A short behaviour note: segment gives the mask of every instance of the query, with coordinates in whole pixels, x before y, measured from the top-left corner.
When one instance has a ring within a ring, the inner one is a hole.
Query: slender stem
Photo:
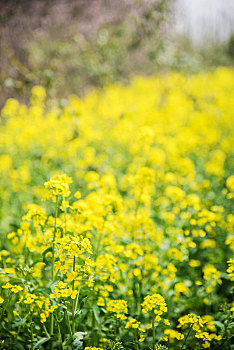
[[[74,336],[75,330],[75,299],[72,299],[72,333]],[[76,260],[75,255],[73,258],[73,270],[75,273]],[[73,280],[72,283],[72,289],[74,292],[75,286],[75,280]]]
[[[136,329],[136,350],[139,350],[139,345],[138,340],[139,334],[138,333],[138,329]]]
[[[67,310],[65,310],[65,313],[66,317],[69,330],[70,336],[74,335],[72,333],[72,331],[71,326],[68,314]]]
[[[56,316],[57,326],[58,326],[59,338],[61,345],[62,350],[64,350],[62,338],[60,326],[58,320]]]
[[[79,298],[80,288],[81,287],[79,287],[77,295],[75,301],[75,312],[76,312]]]
[[[137,311],[137,313],[139,308],[138,305],[138,298],[137,291],[136,282],[136,278],[137,277],[133,276],[133,287],[132,287],[135,303],[135,308]]]
[[[118,320],[119,319],[115,318],[115,339],[117,339],[118,329]]]
[[[153,312],[152,328],[153,334],[153,350],[155,350],[155,316]]]
[[[66,236],[67,228],[67,209],[68,208],[64,207],[64,230],[66,232],[64,232]],[[63,197],[63,200],[65,200],[65,197]]]
[[[49,334],[44,323],[43,324],[43,328],[47,337],[49,337]]]
[[[193,325],[192,323],[187,334],[181,347],[181,350],[183,350],[184,345],[186,345],[186,340],[187,342],[188,337],[193,326]]]
[[[54,282],[54,264],[55,248],[55,240],[57,224],[58,207],[58,195],[56,199],[56,203],[55,220],[53,235],[52,250],[52,282]]]
[[[58,207],[58,195],[56,198],[55,219],[53,235],[52,250],[52,266],[51,275],[52,283],[54,282],[55,276],[54,269],[55,251],[55,243],[56,231],[57,225]],[[51,338],[53,336],[54,326],[54,316],[52,312],[51,314],[50,330],[50,334]],[[53,339],[51,342],[51,350],[53,349]]]
[[[95,319],[94,310],[92,310],[92,330],[91,334],[92,332],[91,336],[92,340],[92,345],[96,345],[95,342],[95,337],[96,339],[95,334],[95,325],[96,327],[95,322],[96,324],[95,320],[96,321]]]
[[[138,303],[139,307],[138,311],[139,315],[141,311],[141,303],[142,299],[141,301],[142,297],[142,284],[141,280],[138,281],[139,291],[139,305]]]
[[[34,346],[33,344],[34,342],[33,328],[33,324],[31,321],[31,350],[33,350]]]

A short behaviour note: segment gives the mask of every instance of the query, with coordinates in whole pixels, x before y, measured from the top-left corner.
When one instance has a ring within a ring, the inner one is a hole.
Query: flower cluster
[[[50,298],[54,299],[57,298],[64,298],[71,297],[71,299],[75,299],[77,295],[77,290],[72,290],[71,286],[67,287],[66,283],[65,283],[61,281],[56,285],[54,287],[54,293],[52,293],[50,294]]]
[[[116,317],[122,320],[126,319],[127,318],[125,314],[129,313],[128,312],[127,303],[125,300],[110,300],[107,304],[107,311],[112,312],[114,313]]]
[[[161,320],[161,317],[160,317],[163,313],[167,312],[167,305],[163,297],[159,294],[152,294],[154,295],[149,295],[144,298],[144,302],[141,304],[143,313],[147,313],[148,312],[153,311],[156,316],[155,319],[157,322]]]
[[[229,274],[231,281],[234,281],[234,259],[231,259],[227,261],[228,266],[227,273]]]
[[[205,327],[205,321],[208,322],[209,319],[209,315],[207,321],[207,317],[202,318],[196,315],[192,314],[189,314],[179,318],[178,322],[179,322],[178,328],[183,328],[190,327],[195,333],[195,338],[200,339],[204,342],[202,344],[203,348],[210,348],[210,344],[213,340],[220,341],[222,337],[220,336],[222,335],[217,335],[214,333],[210,333],[204,329]],[[208,323],[208,327],[207,325],[208,330],[214,331],[215,329],[214,325],[211,322],[211,325]]]
[[[60,196],[67,197],[70,195],[69,184],[72,183],[72,179],[65,174],[61,175],[54,175],[49,181],[44,183],[45,188],[47,191],[45,197],[44,195],[44,199],[52,198],[54,202],[55,200],[56,202],[56,197],[60,195]]]
[[[21,286],[17,285],[12,285],[11,283],[7,282],[6,284],[1,286],[3,289],[7,289],[14,293],[17,293],[23,290],[23,288]]]

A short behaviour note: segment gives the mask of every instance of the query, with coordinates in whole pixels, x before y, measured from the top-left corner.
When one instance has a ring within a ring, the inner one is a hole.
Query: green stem
[[[34,346],[33,344],[34,342],[33,328],[33,324],[31,321],[31,350],[33,350]]]
[[[69,331],[71,338],[73,334],[72,335],[72,331],[70,322],[67,310],[65,310],[65,313],[66,317],[69,330]]]
[[[134,298],[135,304],[135,308],[137,311],[137,313],[139,308],[138,305],[138,298],[137,289],[136,278],[137,277],[133,276],[133,287],[132,287]]]
[[[52,267],[51,273],[52,283],[54,283],[55,275],[54,271],[55,253],[55,243],[56,231],[57,225],[58,207],[58,195],[56,198],[55,219],[53,235],[52,250],[52,264],[51,269]],[[51,314],[50,330],[50,334],[51,338],[53,336],[54,326],[54,316],[52,312]],[[53,339],[51,342],[51,350],[53,349]]]
[[[57,326],[58,326],[59,338],[62,350],[64,350],[62,338],[60,326],[58,320],[56,316]]]
[[[152,327],[153,335],[153,350],[155,350],[155,314],[153,313]]]
[[[190,328],[187,334],[181,347],[181,350],[183,350],[184,345],[186,345],[186,340],[187,342],[188,337],[193,326],[193,324],[191,324]]]
[[[78,304],[80,289],[80,287],[79,287],[77,295],[75,301],[75,312],[76,312]]]
[[[52,282],[54,282],[54,262],[55,258],[54,260],[55,252],[55,240],[57,224],[58,207],[58,197],[57,195],[56,203],[55,220],[53,235],[52,250]]]
[[[47,337],[49,337],[49,334],[44,323],[43,324],[43,328]]]
[[[66,236],[67,228],[67,209],[68,208],[64,207],[64,230],[66,232],[64,232]],[[65,197],[63,197],[63,200],[65,200]]]
[[[72,299],[72,333],[74,336],[75,330],[75,299]],[[75,273],[76,260],[75,255],[73,258],[73,270]],[[75,280],[73,280],[72,283],[72,289],[74,292],[75,286]]]
[[[115,316],[115,340],[117,340],[118,336],[119,322],[117,318]]]
[[[95,337],[96,339],[95,334],[95,319],[94,310],[92,310],[92,332],[91,336],[92,340],[92,345],[95,346]]]
[[[139,305],[138,303],[139,307],[138,313],[140,314],[141,310],[142,295],[142,284],[140,279],[138,283],[139,287]],[[141,272],[142,274],[142,271]]]
[[[136,329],[136,350],[139,350],[139,345],[138,340],[139,334],[138,333],[138,329]]]

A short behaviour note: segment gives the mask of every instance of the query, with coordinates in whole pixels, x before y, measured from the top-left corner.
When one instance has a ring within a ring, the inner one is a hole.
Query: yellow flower
[[[128,328],[139,329],[140,323],[141,322],[139,322],[134,318],[131,319],[131,320],[127,322],[125,328]]]
[[[127,302],[124,300],[109,300],[107,304],[107,311],[109,311],[115,313],[117,318],[124,319],[126,319],[126,316],[123,314],[126,314],[128,311],[127,306]]]
[[[231,260],[227,261],[228,266],[227,273],[229,274],[231,281],[234,281],[234,259],[229,259]]]
[[[73,290],[75,291],[72,291],[71,295],[71,299],[75,299],[77,295],[78,291],[77,290]]]
[[[46,317],[45,313],[41,313],[40,316],[41,323],[45,323],[46,321]]]
[[[230,191],[233,192],[234,192],[234,175],[232,175],[228,177],[226,181],[226,184]]]
[[[201,263],[200,262],[199,260],[192,259],[189,261],[189,265],[192,267],[199,267]]]
[[[24,289],[20,286],[14,285],[11,289],[12,292],[17,293],[20,291],[21,291]]]
[[[6,289],[10,289],[14,286],[12,285],[8,282],[4,285],[2,285],[2,288]]]
[[[171,329],[166,329],[164,332],[164,334],[168,336],[170,342],[173,342],[174,340],[175,339],[180,340],[184,339],[184,335],[181,333],[175,330]]]
[[[165,337],[161,337],[160,340],[160,341],[164,342],[162,341],[167,342],[169,340],[167,336],[163,336]]]
[[[183,294],[187,295],[189,292],[189,288],[183,283],[176,283],[175,286],[175,295],[174,300],[178,300],[181,294]]]
[[[80,199],[81,198],[81,194],[78,190],[74,195],[74,196],[76,199]]]
[[[77,277],[78,273],[74,271],[70,272],[68,272],[67,275],[67,281],[70,282],[71,282]]]
[[[98,306],[104,306],[105,304],[104,298],[103,297],[99,297],[97,303]]]
[[[51,198],[55,201],[56,197],[60,195],[64,197],[68,197],[70,195],[69,184],[72,183],[72,179],[65,174],[61,175],[54,175],[47,183],[46,181],[44,185],[47,191],[47,195],[44,198],[46,199]]]
[[[152,310],[154,310],[154,313],[159,315],[167,311],[167,306],[165,301],[163,297],[159,294],[154,294],[151,296],[149,295],[144,298],[144,302],[141,304],[143,313],[146,313]]]
[[[137,340],[140,342],[143,342],[145,339],[146,338],[142,335],[139,336],[141,337]]]

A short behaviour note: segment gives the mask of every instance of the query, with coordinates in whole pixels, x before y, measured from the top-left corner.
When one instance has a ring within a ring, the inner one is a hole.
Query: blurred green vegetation
[[[150,74],[167,71],[172,69],[187,72],[195,72],[201,70],[205,70],[222,65],[232,65],[234,60],[234,43],[233,34],[227,43],[211,42],[208,46],[199,48],[192,45],[188,38],[180,38],[170,33],[170,0],[147,1],[143,0],[122,0],[114,4],[105,0],[71,1],[62,0],[55,2],[31,2],[25,0],[21,2],[13,1],[2,6],[5,13],[1,19],[1,64],[0,83],[2,87],[0,106],[9,97],[15,97],[22,100],[27,100],[32,86],[40,84],[46,87],[48,95],[51,99],[57,99],[73,93],[83,96],[92,86],[101,87],[113,81],[128,83],[129,77],[133,74]]]
[[[102,86],[114,81],[121,81],[126,82],[131,73],[152,73],[160,52],[164,49],[164,42],[165,26],[169,13],[169,0],[161,0],[149,2],[144,0],[120,1],[114,4],[107,1],[74,1],[68,2],[61,0],[59,17],[53,2],[46,4],[41,3],[42,8],[36,9],[35,3],[28,4],[32,7],[26,12],[24,20],[14,41],[15,24],[25,9],[18,4],[14,4],[18,9],[14,15],[6,5],[5,24],[3,20],[1,25],[5,30],[1,31],[2,49],[1,75],[0,79],[4,89],[2,98],[12,94],[19,98],[23,96],[27,99],[31,87],[36,84],[41,84],[46,87],[49,96],[54,98],[72,93],[84,94],[91,86]],[[98,5],[94,8],[90,10],[89,5]],[[43,9],[47,11],[45,16]]]

